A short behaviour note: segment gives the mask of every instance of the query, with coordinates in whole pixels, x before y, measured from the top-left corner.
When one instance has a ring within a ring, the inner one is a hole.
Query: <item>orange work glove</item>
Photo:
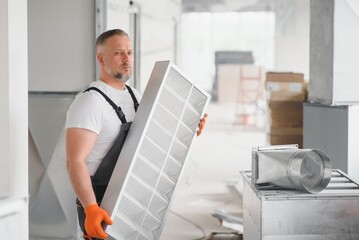
[[[208,115],[206,112],[203,117],[200,121],[199,126],[199,130],[197,130],[197,135],[198,137],[201,133],[205,125],[206,121],[206,119]]]
[[[104,239],[108,237],[108,234],[105,233],[101,225],[102,221],[111,226],[112,222],[112,221],[107,212],[96,204],[93,204],[88,206],[84,209],[86,215],[85,222],[85,229],[88,235],[93,237],[98,238]]]

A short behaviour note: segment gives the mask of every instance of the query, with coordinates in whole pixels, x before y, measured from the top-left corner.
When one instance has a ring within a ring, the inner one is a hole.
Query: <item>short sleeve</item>
[[[73,103],[71,105],[67,113],[66,120],[66,128],[82,128],[87,129],[96,133],[99,134],[102,128],[104,121],[105,121],[104,116],[105,116],[104,112],[105,110],[103,106],[103,100],[99,95],[95,93],[86,92],[77,96]]]

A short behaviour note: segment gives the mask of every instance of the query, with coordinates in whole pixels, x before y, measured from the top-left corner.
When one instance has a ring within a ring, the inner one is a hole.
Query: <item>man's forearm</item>
[[[92,187],[91,180],[87,167],[85,163],[78,161],[80,162],[71,161],[71,159],[68,163],[68,169],[71,182],[75,192],[84,208],[85,207],[89,206],[87,205],[95,204],[96,202],[96,198]]]
[[[96,198],[92,188],[91,180],[86,164],[87,159],[95,143],[97,138],[97,134],[93,132],[86,129],[78,128],[68,128],[66,131],[66,141],[67,163],[68,170],[70,179],[73,186],[74,190],[83,206],[86,207],[89,205],[96,203]]]

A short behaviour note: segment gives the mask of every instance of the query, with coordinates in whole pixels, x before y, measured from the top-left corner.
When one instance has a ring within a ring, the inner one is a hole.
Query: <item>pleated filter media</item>
[[[106,232],[115,239],[122,240],[150,240],[159,239],[179,178],[187,157],[200,120],[209,101],[210,97],[206,92],[197,87],[182,74],[174,64],[169,61],[156,62],[134,120],[103,199],[101,206],[108,211],[113,221],[113,225],[107,227]]]

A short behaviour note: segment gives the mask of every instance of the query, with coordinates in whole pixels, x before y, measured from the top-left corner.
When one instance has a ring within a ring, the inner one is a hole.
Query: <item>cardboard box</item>
[[[265,86],[267,91],[273,91],[271,92],[282,91],[297,92],[301,92],[306,90],[306,84],[303,82],[278,82],[266,81],[266,82]]]
[[[270,131],[269,134],[274,135],[303,135],[303,127],[297,127],[279,128],[271,127],[269,131]]]
[[[270,145],[277,145],[294,144],[298,144],[299,148],[303,148],[303,135],[279,135],[267,134],[267,138]]]
[[[286,72],[267,72],[266,75],[266,81],[277,82],[296,82],[303,83],[304,81],[304,74],[300,73]]]
[[[279,128],[289,128],[296,127],[294,128],[302,127],[303,125],[303,103],[298,101],[269,101],[268,103],[269,121],[269,125],[270,127]]]
[[[303,106],[302,102],[288,101],[289,102],[283,101],[270,101],[268,104],[268,110],[269,126],[275,128],[301,128],[303,125]]]
[[[269,110],[269,118],[272,120],[282,120],[293,121],[302,120],[303,118],[303,110],[301,109],[299,110]]]
[[[267,100],[288,101],[306,101],[306,96],[307,85],[304,79],[304,75],[301,73],[279,72],[266,72],[266,78],[265,87],[267,91]]]
[[[279,119],[270,119],[269,122],[269,126],[272,128],[296,128],[303,127],[303,119],[294,120],[290,120],[284,119],[283,120]]]
[[[280,91],[267,91],[266,94],[267,101],[295,101],[304,102],[306,99],[306,92],[304,91],[298,92]]]
[[[272,101],[268,101],[268,108],[272,110],[288,111],[303,111],[303,104],[302,102],[294,101],[280,101],[270,100]]]

